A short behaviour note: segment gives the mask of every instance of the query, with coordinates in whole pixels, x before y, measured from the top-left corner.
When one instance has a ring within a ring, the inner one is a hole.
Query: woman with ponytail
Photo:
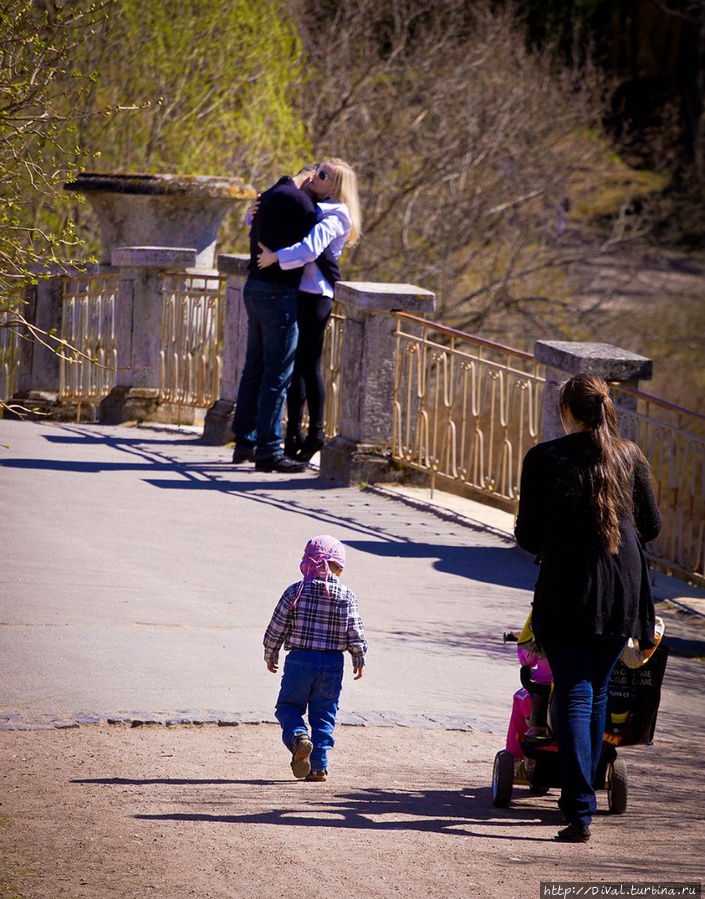
[[[562,788],[560,806],[569,824],[556,838],[563,841],[584,842],[590,839],[590,824],[596,808],[594,781],[601,752],[610,675],[629,637],[638,638],[641,647],[654,646],[654,606],[643,545],[657,536],[662,522],[651,485],[648,463],[636,444],[620,437],[615,409],[606,382],[593,374],[578,374],[564,385],[560,394],[560,413],[566,436],[537,445],[527,452],[523,465],[515,535],[520,546],[536,555],[540,568],[534,594],[532,617],[535,637],[543,648],[553,673],[555,702],[554,729],[558,745]]]

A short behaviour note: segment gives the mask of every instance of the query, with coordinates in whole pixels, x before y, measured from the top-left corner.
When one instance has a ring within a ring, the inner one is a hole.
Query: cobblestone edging
[[[209,710],[185,709],[172,713],[121,712],[114,714],[73,713],[61,716],[47,714],[30,716],[14,713],[0,713],[0,731],[66,729],[95,725],[108,725],[133,727],[152,726],[164,726],[168,727],[213,725],[223,727],[233,727],[242,725],[277,724],[276,720],[271,713],[250,712],[240,713],[226,713]],[[429,715],[408,716],[389,711],[377,712],[339,712],[337,723],[342,726],[403,727],[433,728],[482,733],[497,733],[497,729],[471,718],[449,715]]]

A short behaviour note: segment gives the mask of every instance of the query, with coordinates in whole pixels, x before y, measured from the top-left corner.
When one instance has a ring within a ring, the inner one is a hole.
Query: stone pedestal
[[[244,366],[247,338],[247,316],[242,297],[242,290],[247,277],[248,256],[223,254],[218,256],[218,272],[227,277],[222,360],[221,392],[219,398],[207,411],[204,426],[203,441],[209,445],[223,445],[233,440],[232,422],[241,372]]]
[[[536,360],[546,365],[546,383],[543,408],[542,442],[554,439],[564,434],[559,411],[559,396],[562,385],[572,376],[583,372],[597,375],[609,382],[617,382],[638,390],[639,380],[650,380],[653,375],[653,363],[650,359],[612,345],[600,343],[540,341],[535,344],[534,353]],[[625,405],[636,401],[625,398],[621,405]]]
[[[238,201],[255,199],[256,190],[240,178],[154,174],[106,173],[80,173],[74,180],[65,184],[64,190],[85,194],[99,218],[103,245],[103,263],[110,263],[114,248],[126,246],[191,247],[196,251],[195,268],[213,268],[217,232],[225,213]]]
[[[344,485],[393,480],[398,476],[391,461],[391,439],[393,428],[395,356],[396,347],[394,311],[403,311],[427,317],[434,311],[435,294],[413,285],[358,282],[341,282],[336,285],[335,298],[345,309],[341,378],[341,414],[339,435],[324,447],[321,453],[320,478]]]
[[[160,408],[159,396],[161,323],[162,319],[162,287],[161,272],[167,269],[185,269],[194,266],[197,250],[188,248],[142,247],[121,247],[114,250],[112,256],[113,265],[120,268],[120,282],[118,291],[115,328],[119,354],[116,386],[100,404],[99,421],[106,424],[118,424],[133,420],[154,421],[172,420],[173,415]]]

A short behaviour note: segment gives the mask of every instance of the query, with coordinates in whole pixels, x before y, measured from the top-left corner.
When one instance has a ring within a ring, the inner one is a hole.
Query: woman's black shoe
[[[325,440],[322,438],[313,438],[309,436],[304,441],[303,445],[297,454],[296,459],[303,462],[309,462],[315,454],[321,450],[325,444]]]
[[[295,459],[303,446],[303,439],[298,436],[291,437],[287,436],[284,441],[284,454],[290,458]]]

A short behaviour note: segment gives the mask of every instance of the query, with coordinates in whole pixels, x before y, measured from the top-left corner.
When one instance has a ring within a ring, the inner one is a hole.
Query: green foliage
[[[295,32],[278,12],[278,4],[272,0],[233,0],[227,4],[215,4],[210,0],[191,0],[175,6],[171,0],[117,0],[116,9],[90,47],[97,74],[95,92],[98,104],[118,107],[130,113],[84,133],[85,145],[101,152],[101,168],[204,174],[222,174],[237,167],[246,178],[266,166],[282,165],[285,155],[302,148],[303,127],[292,105],[292,84],[300,75],[300,49]]]
[[[294,28],[281,14],[276,0],[233,0],[227,4],[191,0],[176,4],[169,0],[6,0],[0,11],[0,294],[6,307],[11,285],[22,283],[35,263],[87,257],[99,247],[97,221],[80,198],[62,192],[63,183],[81,170],[237,175],[263,186],[297,161],[311,158],[304,127],[293,103],[302,77],[300,43]]]
[[[294,28],[281,14],[276,0],[233,0],[225,5],[206,0],[189,0],[176,5],[170,0],[116,0],[113,13],[86,47],[81,66],[96,73],[79,137],[80,145],[100,156],[93,167],[100,171],[236,175],[263,186],[284,170],[291,170],[293,160],[309,158],[309,148],[294,101],[302,74],[300,43]],[[78,210],[74,210],[85,229],[94,223]],[[104,106],[116,110],[109,118],[96,116]]]
[[[74,61],[81,44],[88,39],[106,11],[106,4],[80,0],[69,3],[44,3],[27,0],[8,0],[0,9],[0,312],[17,304],[18,288],[38,264],[56,262],[70,254],[76,240],[71,221],[60,222],[54,214],[56,198],[67,172],[67,160],[76,161],[75,134],[78,101],[91,82],[75,69]]]

